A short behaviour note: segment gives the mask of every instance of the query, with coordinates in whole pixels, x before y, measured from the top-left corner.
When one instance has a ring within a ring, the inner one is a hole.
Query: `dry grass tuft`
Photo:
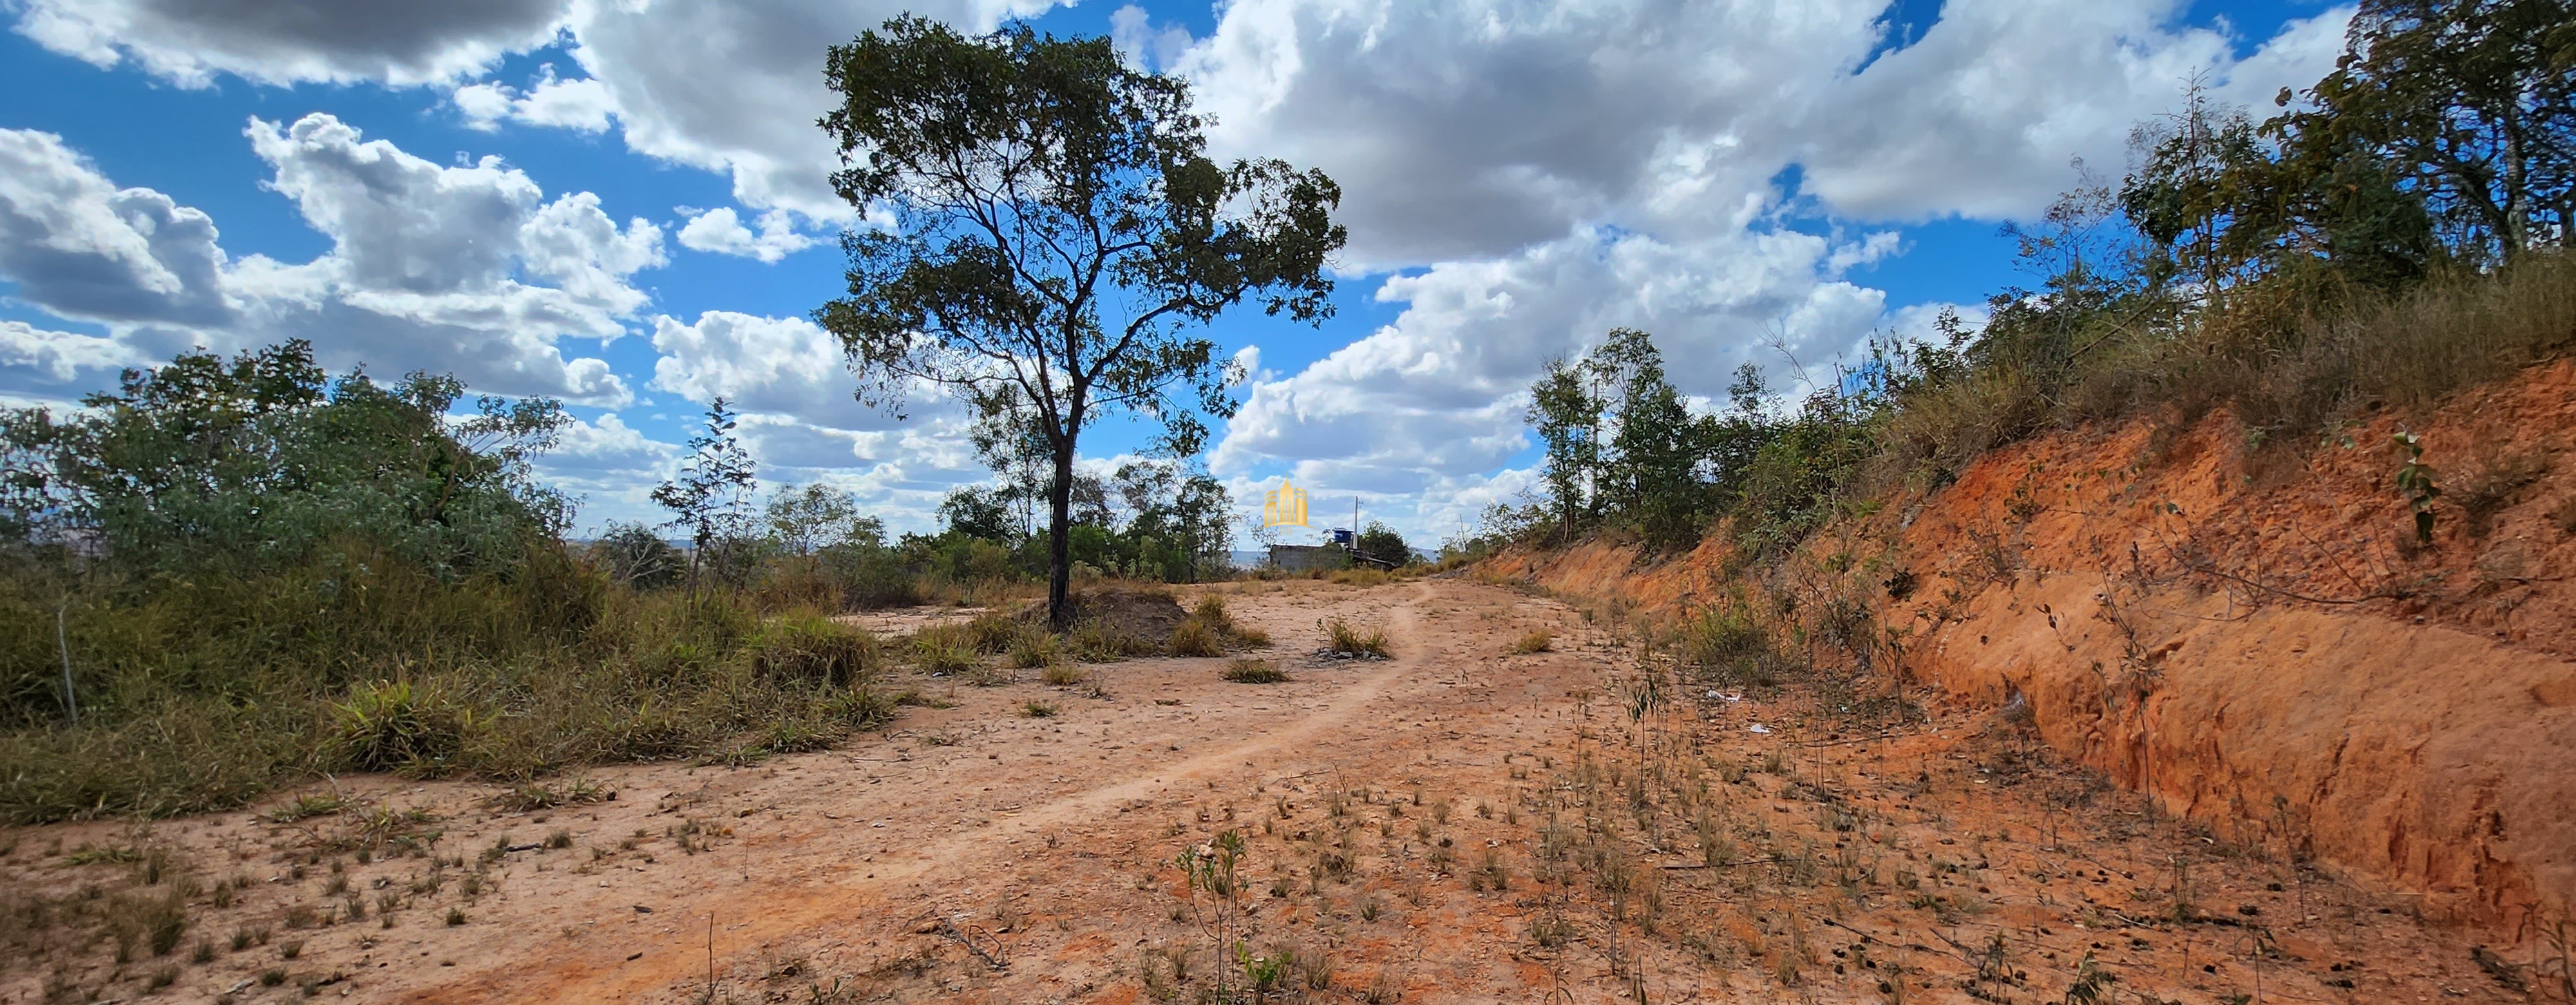
[[[1383,585],[1394,580],[1395,576],[1385,571],[1371,567],[1336,570],[1329,573],[1326,578],[1331,582],[1336,584],[1363,588]]]
[[[1332,618],[1322,624],[1327,636],[1327,652],[1358,657],[1389,658],[1390,654],[1384,630],[1373,628],[1362,630],[1354,627],[1341,618]]]
[[[942,624],[923,627],[910,638],[916,667],[925,673],[961,673],[977,665],[976,650],[973,638],[962,625]]]
[[[1105,620],[1091,620],[1080,624],[1068,637],[1068,642],[1075,658],[1084,662],[1102,663],[1119,661],[1134,656],[1149,655],[1159,651],[1157,645]]]
[[[1284,683],[1290,679],[1287,673],[1267,660],[1251,658],[1237,658],[1229,662],[1223,673],[1223,678],[1230,682],[1257,684]]]
[[[1183,622],[1173,630],[1166,647],[1167,651],[1173,656],[1203,657],[1223,655],[1224,650],[1216,630],[1205,622],[1193,618]]]
[[[1067,658],[1062,644],[1056,637],[1042,630],[1027,628],[1020,632],[1011,642],[1004,654],[1004,666],[1015,669],[1033,669],[1053,666]]]
[[[1508,647],[1507,652],[1513,655],[1527,655],[1548,652],[1553,650],[1553,635],[1548,629],[1538,629],[1530,632],[1517,639]]]

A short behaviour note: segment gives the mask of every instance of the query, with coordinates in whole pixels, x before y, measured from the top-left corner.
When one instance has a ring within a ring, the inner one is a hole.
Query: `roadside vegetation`
[[[1747,362],[1715,411],[1688,408],[1649,333],[1614,329],[1589,353],[1555,361],[1532,390],[1529,420],[1545,448],[1544,484],[1534,498],[1488,511],[1480,535],[1451,543],[1446,558],[1470,558],[1509,544],[1556,546],[1598,533],[1629,538],[1660,554],[1689,549],[1716,532],[1748,563],[1779,558],[1825,524],[1949,482],[1982,453],[2040,432],[2149,414],[2177,430],[2220,408],[2230,412],[2257,449],[2286,453],[2331,441],[2347,422],[2371,408],[2427,406],[2462,387],[2500,378],[2576,346],[2576,268],[2564,248],[2576,211],[2576,39],[2566,2],[2364,3],[2340,68],[2261,121],[2192,87],[2180,111],[2133,129],[2130,169],[2117,181],[2093,177],[2060,197],[2037,224],[2006,228],[2033,283],[1989,296],[1979,322],[1947,310],[1929,333],[1885,334],[1857,358],[1813,368],[1776,347],[1798,380],[1785,388]]]
[[[719,401],[677,476],[656,494],[672,521],[615,525],[594,542],[570,539],[572,503],[535,479],[531,466],[569,421],[551,401],[465,403],[454,379],[418,374],[393,383],[324,374],[299,342],[229,357],[195,353],[133,374],[69,414],[26,409],[0,417],[0,667],[0,820],[28,822],[98,814],[162,815],[241,805],[282,782],[334,772],[380,770],[525,781],[583,764],[678,757],[734,762],[824,745],[891,717],[886,668],[966,672],[996,655],[1029,668],[1163,651],[1214,653],[1268,642],[1208,605],[1173,638],[1120,638],[1112,626],[1081,624],[1068,637],[1016,619],[1046,566],[1043,536],[1012,520],[1011,498],[971,489],[949,498],[942,533],[893,539],[844,492],[821,484],[763,491]],[[1086,505],[1075,530],[1078,582],[1188,580],[1226,574],[1227,504],[1223,488],[1176,465],[1141,462],[1081,486]],[[847,611],[927,603],[1000,609],[974,639],[882,639],[837,619]]]

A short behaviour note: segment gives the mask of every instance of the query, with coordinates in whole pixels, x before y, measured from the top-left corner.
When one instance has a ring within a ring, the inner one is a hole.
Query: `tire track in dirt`
[[[1431,648],[1422,643],[1420,607],[1439,593],[1433,583],[1422,582],[1387,613],[1385,628],[1396,654],[1335,692],[1322,710],[1261,728],[1247,741],[1175,762],[1143,765],[1125,778],[1037,804],[988,826],[971,827],[905,850],[900,860],[875,862],[867,879],[847,879],[858,867],[845,868],[839,881],[773,883],[743,899],[761,906],[748,920],[713,932],[714,971],[737,972],[745,955],[788,936],[834,927],[897,926],[940,909],[936,897],[898,908],[900,887],[945,873],[972,876],[976,866],[1004,856],[1016,841],[1057,825],[1114,816],[1118,805],[1260,764],[1265,756],[1350,722],[1389,693],[1407,674],[1429,668]],[[513,961],[401,1000],[428,1003],[553,999],[583,1001],[627,1000],[703,980],[704,955],[664,951],[610,970],[597,964],[596,946],[555,947],[542,962]],[[705,905],[674,905],[683,916],[704,917]],[[705,945],[682,938],[681,951]]]

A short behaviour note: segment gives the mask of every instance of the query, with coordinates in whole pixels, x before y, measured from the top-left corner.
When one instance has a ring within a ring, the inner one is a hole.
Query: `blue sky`
[[[1518,396],[1540,365],[1624,323],[1656,333],[1685,392],[1714,396],[1737,364],[1822,366],[1875,332],[1911,329],[2016,279],[1997,225],[2028,217],[2073,179],[2072,157],[2116,179],[2129,124],[2170,108],[2190,76],[2255,109],[2331,68],[2347,10],[2322,4],[2020,0],[1799,3],[1238,0],[1225,4],[941,0],[914,8],[977,30],[1018,15],[1060,35],[1113,34],[1140,64],[1192,79],[1220,155],[1279,156],[1335,175],[1352,232],[1330,321],[1313,328],[1242,312],[1210,330],[1258,371],[1207,461],[1256,512],[1259,488],[1289,474],[1316,493],[1318,512],[1347,512],[1348,500],[1432,540],[1530,485]],[[714,394],[741,400],[768,480],[839,482],[901,529],[925,529],[940,492],[979,479],[952,416],[933,406],[900,423],[847,401],[852,382],[803,315],[841,289],[837,233],[859,221],[818,183],[832,165],[818,132],[820,51],[902,8],[888,3],[506,0],[456,9],[287,0],[261,25],[208,20],[177,0],[21,0],[0,10],[0,191],[0,397],[59,405],[191,345],[230,349],[304,336],[335,366],[456,371],[480,391],[564,397],[582,422],[544,472],[584,498],[584,525],[652,515],[642,500]],[[1142,430],[1113,423],[1092,434],[1085,456],[1106,465],[1143,443]]]

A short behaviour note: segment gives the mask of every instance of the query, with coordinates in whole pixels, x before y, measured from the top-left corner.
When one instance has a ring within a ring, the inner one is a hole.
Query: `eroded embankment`
[[[1876,612],[1879,663],[1956,700],[1998,706],[2026,698],[2040,733],[2058,749],[2237,841],[2291,850],[2422,893],[2426,912],[2528,932],[2525,921],[2564,919],[2576,898],[2576,549],[2576,364],[2562,361],[2460,397],[2433,416],[2409,416],[2444,487],[2433,545],[2416,546],[2412,518],[2390,482],[2400,460],[2386,447],[2402,418],[2382,413],[2299,456],[2257,456],[2241,427],[2222,413],[2184,430],[2138,421],[2115,430],[2054,433],[1990,453],[1950,485],[1816,538],[1784,566],[1747,573],[1778,581],[1839,574]],[[1488,568],[1562,590],[1680,611],[1727,590],[1716,544],[1639,570],[1632,549],[1593,544],[1555,555],[1506,557]]]

